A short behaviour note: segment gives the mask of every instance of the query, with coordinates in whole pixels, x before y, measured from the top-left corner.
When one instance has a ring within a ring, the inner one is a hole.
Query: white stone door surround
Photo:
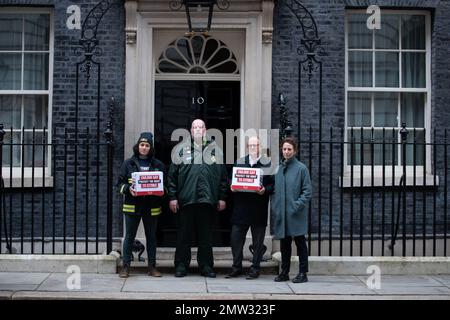
[[[239,57],[241,69],[241,128],[246,129],[271,128],[271,92],[272,70],[272,45],[271,38],[272,30],[273,0],[230,0],[230,8],[225,11],[215,10],[213,17],[211,35],[224,40],[234,51]],[[173,34],[173,39],[167,39],[167,44],[176,38],[176,34],[182,35],[187,29],[186,15],[184,10],[176,11],[171,11],[167,1],[149,0],[125,1],[126,17],[126,40],[125,107],[125,146],[124,153],[128,155],[140,132],[153,129],[155,62],[162,50],[159,40],[154,37]],[[233,48],[237,43],[226,42],[234,35],[242,35],[242,48]]]
[[[163,49],[164,39],[167,45],[187,30],[187,22],[184,7],[179,11],[171,11],[167,0],[125,0],[126,26],[125,107],[124,157],[129,157],[133,145],[142,131],[154,131],[154,97],[155,63]],[[215,7],[210,35],[224,41],[236,54],[240,64],[241,98],[241,129],[271,129],[272,52],[272,28],[274,0],[230,0],[230,7],[225,11],[220,11]],[[272,246],[268,236],[266,243],[270,255]],[[140,229],[137,238],[144,234]]]

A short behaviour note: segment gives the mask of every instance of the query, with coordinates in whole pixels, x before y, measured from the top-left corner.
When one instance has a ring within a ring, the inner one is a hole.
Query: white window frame
[[[48,121],[46,126],[47,130],[47,143],[52,142],[52,115],[53,81],[54,59],[54,11],[50,8],[35,8],[9,7],[0,9],[0,13],[21,14],[48,14],[50,19],[49,28],[49,63],[48,86],[48,90],[0,90],[0,95],[14,95],[18,96],[33,95],[46,95],[48,98],[48,113],[47,117]],[[12,167],[12,174],[11,171],[11,166],[4,166],[0,168],[6,188],[35,187],[43,187],[43,166],[34,166],[34,179],[32,182],[33,172],[33,167],[24,167],[22,171],[22,166],[16,167]],[[44,177],[45,187],[53,187],[53,178],[51,175],[51,147],[46,148],[46,165],[44,169]],[[12,130],[14,132],[22,132],[21,128]],[[40,133],[44,131],[41,129],[36,129],[35,132]],[[3,128],[7,133],[10,132],[9,128]],[[25,132],[32,132],[32,129],[25,129]],[[21,116],[23,119],[24,111],[21,111]],[[5,139],[4,143],[10,143]],[[24,81],[22,73],[22,83]],[[23,60],[22,62],[22,71],[23,69]],[[22,47],[21,52],[24,52]],[[24,123],[22,118],[21,123]]]
[[[349,79],[348,52],[353,50],[348,48],[348,19],[351,14],[365,14],[369,17],[365,9],[349,9],[345,11],[345,127],[344,140],[349,142],[348,131],[348,94],[350,92],[368,92],[372,93],[379,92],[412,92],[425,93],[424,121],[425,135],[425,140],[427,143],[431,141],[431,135],[430,131],[431,125],[431,15],[429,11],[421,10],[393,10],[381,9],[381,19],[383,19],[383,14],[413,14],[425,16],[425,48],[426,52],[425,57],[425,88],[402,88],[402,71],[401,66],[402,60],[401,51],[402,53],[401,42],[398,49],[376,49],[373,45],[371,49],[362,49],[357,51],[368,51],[372,52],[383,51],[399,52],[399,87],[375,87],[375,60],[372,59],[373,66],[372,73],[372,87],[349,87]],[[394,167],[394,172],[392,172],[392,165],[375,165],[373,169],[374,173],[374,182],[373,186],[383,186],[383,166],[385,171],[385,186],[392,186],[392,175],[394,174],[394,185],[399,185],[399,180],[403,173],[403,166],[399,163],[401,160],[400,145],[397,152],[398,163]],[[363,186],[372,186],[372,165],[353,165],[353,187],[361,186],[361,166],[363,170]],[[438,177],[431,176],[431,146],[426,146],[426,152],[425,185],[432,185],[439,184]],[[349,144],[345,144],[344,151],[344,175],[342,183],[342,187],[351,187],[351,165],[349,164],[348,153]],[[424,167],[419,165],[415,165],[416,185],[423,185]],[[414,165],[406,165],[406,171],[407,177],[406,181],[407,185],[414,185],[413,177],[414,173]],[[408,127],[409,135],[413,134],[413,128]],[[373,102],[371,98],[371,112],[372,114],[374,109]],[[387,136],[391,132],[392,128],[386,128]],[[371,114],[371,125],[373,125],[374,118]],[[384,127],[374,127],[374,129],[381,129]],[[399,37],[401,37],[401,30],[399,30]],[[424,50],[416,50],[419,52],[424,52]],[[375,36],[371,38],[375,42]]]

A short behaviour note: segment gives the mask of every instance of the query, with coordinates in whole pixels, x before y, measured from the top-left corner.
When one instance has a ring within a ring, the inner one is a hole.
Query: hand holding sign
[[[177,212],[179,208],[178,204],[178,200],[171,200],[169,203],[170,210],[174,213],[176,213]]]
[[[222,200],[219,200],[217,207],[218,212],[219,211],[221,211],[225,210],[226,206],[226,202]]]
[[[263,195],[265,192],[265,188],[262,186],[260,190],[256,191],[258,193],[256,194]]]

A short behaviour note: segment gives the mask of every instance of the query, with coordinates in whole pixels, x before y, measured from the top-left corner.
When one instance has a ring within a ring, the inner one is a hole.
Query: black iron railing
[[[21,129],[19,133],[13,128],[6,130],[0,125],[0,167],[1,184],[0,189],[0,253],[14,253],[66,254],[111,252],[112,248],[113,208],[113,165],[114,147],[112,131],[113,108],[115,101],[110,99],[108,124],[103,137],[88,128],[71,133],[67,128],[59,130],[54,128],[49,138],[49,131],[45,127],[38,136],[33,127],[31,140],[25,141],[25,128]],[[13,139],[18,133],[21,138],[17,140]]]
[[[448,256],[448,231],[449,227],[448,200],[448,147],[447,130],[428,132],[403,128],[382,129],[380,136],[374,133],[375,129],[369,129],[370,135],[361,135],[363,128],[332,129],[320,141],[317,130],[310,128],[301,134],[303,138],[299,143],[299,159],[306,164],[310,171],[313,188],[313,196],[308,213],[309,234],[308,238],[311,255],[335,256]],[[104,137],[99,139],[87,129],[79,132],[77,144],[67,131],[53,131],[50,140],[45,129],[40,140],[34,138],[28,142],[11,140],[12,134],[7,135],[8,131],[0,129],[0,159],[3,163],[0,172],[5,181],[1,189],[0,246],[3,254],[13,246],[20,253],[97,253],[111,250],[113,231],[113,143],[110,128],[113,122],[109,122]],[[21,158],[13,159],[16,151],[21,153]]]
[[[314,255],[385,256],[391,255],[412,256],[448,256],[448,179],[448,149],[447,130],[438,131],[434,130],[427,142],[421,138],[428,136],[425,130],[408,129],[403,128],[382,129],[381,136],[376,136],[373,129],[369,130],[372,134],[366,137],[354,131],[362,132],[363,128],[350,128],[345,135],[344,129],[329,129],[329,136],[322,140],[318,139],[318,132],[310,127],[302,136],[307,138],[300,141],[298,158],[307,165],[310,171],[313,187],[313,197],[308,214],[309,232],[308,236],[310,253]]]
[[[109,118],[101,108],[105,93],[102,83],[102,65],[104,60],[102,47],[101,26],[102,19],[112,7],[121,7],[124,2],[116,0],[100,0],[91,9],[83,22],[80,37],[77,41],[79,61],[75,62],[75,79],[74,96],[63,97],[69,101],[74,101],[73,112],[66,114],[53,113],[53,129],[39,128],[4,128],[0,123],[0,174],[1,178],[0,191],[0,253],[16,251],[22,253],[98,253],[112,250],[113,223],[112,215],[114,198],[112,194],[113,190],[113,165],[114,145],[112,128],[114,99],[109,102]],[[103,119],[107,119],[106,130],[102,133]],[[88,117],[82,115],[85,109],[89,110]],[[92,131],[85,125],[94,123]]]

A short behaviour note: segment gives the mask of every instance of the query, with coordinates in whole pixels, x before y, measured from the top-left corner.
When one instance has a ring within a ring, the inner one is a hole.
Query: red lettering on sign
[[[158,184],[146,183],[148,184],[142,184],[141,187],[144,188],[157,188],[158,186]]]
[[[256,170],[242,169],[237,169],[236,172],[237,174],[241,174],[254,175],[256,174]]]
[[[157,175],[143,175],[138,178],[141,180],[150,180],[159,179],[159,176]]]
[[[254,183],[254,179],[244,178],[237,178],[237,181],[243,183]]]

